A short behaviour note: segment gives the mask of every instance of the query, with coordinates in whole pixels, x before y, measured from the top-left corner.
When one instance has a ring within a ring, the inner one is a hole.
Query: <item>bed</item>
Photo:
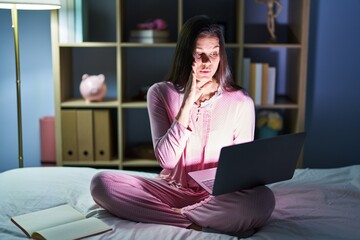
[[[10,221],[10,217],[55,206],[66,202],[86,215],[94,215],[113,227],[112,231],[92,237],[88,239],[133,239],[137,240],[148,239],[174,240],[178,239],[195,240],[204,239],[209,240],[236,239],[234,237],[223,234],[209,233],[163,225],[137,223],[114,217],[96,205],[92,199],[89,190],[89,184],[93,175],[102,169],[74,167],[37,167],[8,170],[0,174],[0,239],[26,239],[26,235]],[[360,165],[354,165],[340,168],[328,169],[296,169],[293,179],[269,185],[276,197],[276,207],[267,225],[261,229],[249,239],[314,239],[319,240],[344,239],[360,239]],[[150,177],[156,176],[152,173],[127,171],[132,174]],[[126,171],[124,170],[111,170],[115,171]]]

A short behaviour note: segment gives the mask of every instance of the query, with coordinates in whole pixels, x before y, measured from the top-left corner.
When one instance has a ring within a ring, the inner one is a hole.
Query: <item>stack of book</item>
[[[276,76],[276,68],[267,64],[269,63],[251,62],[251,58],[243,58],[243,73],[242,75],[243,79],[243,83],[242,87],[243,87],[248,91],[250,95],[253,99],[256,105],[270,105],[275,104],[275,98],[276,90],[275,92]]]
[[[59,10],[59,43],[71,43],[88,41],[88,9],[87,0],[61,0],[61,7]]]
[[[139,29],[135,30],[131,30],[130,35],[130,42],[147,43],[164,43],[169,42],[169,32],[166,30],[145,29],[144,29]]]

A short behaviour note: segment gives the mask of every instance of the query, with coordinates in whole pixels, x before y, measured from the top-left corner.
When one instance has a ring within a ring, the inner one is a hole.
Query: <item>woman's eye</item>
[[[218,55],[218,53],[216,52],[214,52],[210,54],[210,57],[217,57]]]
[[[199,53],[195,53],[194,56],[196,59],[200,59],[202,55]]]

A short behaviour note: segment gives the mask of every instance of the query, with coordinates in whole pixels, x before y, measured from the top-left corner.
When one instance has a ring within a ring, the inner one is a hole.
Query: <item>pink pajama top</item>
[[[255,110],[253,100],[248,96],[239,90],[230,92],[219,89],[218,93],[210,99],[199,106],[194,104],[191,113],[189,127],[187,128],[177,122],[175,118],[179,110],[182,103],[184,94],[177,92],[172,82],[160,82],[155,84],[149,89],[147,97],[149,115],[153,144],[156,157],[160,165],[163,169],[160,174],[159,177],[168,181],[172,185],[185,190],[200,191],[200,187],[188,176],[188,172],[208,168],[216,167],[221,148],[224,146],[252,141],[254,138],[255,116]],[[234,161],[241,161],[241,156],[234,156]]]

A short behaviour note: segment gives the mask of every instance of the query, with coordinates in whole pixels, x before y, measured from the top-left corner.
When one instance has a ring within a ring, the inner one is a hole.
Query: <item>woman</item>
[[[182,28],[176,48],[173,64],[167,81],[154,84],[148,91],[148,107],[153,143],[156,157],[163,169],[157,178],[151,179],[128,175],[123,173],[103,172],[96,175],[92,181],[91,190],[94,199],[98,204],[119,217],[141,222],[164,224],[207,231],[214,231],[239,236],[250,236],[255,229],[264,225],[272,213],[275,203],[273,193],[265,186],[218,196],[212,196],[202,189],[188,176],[188,172],[217,166],[220,150],[223,146],[251,141],[254,137],[254,127],[255,117],[253,100],[244,91],[233,83],[226,56],[224,38],[219,27],[205,16],[197,16],[188,20]],[[233,161],[241,161],[241,156],[237,157]]]

